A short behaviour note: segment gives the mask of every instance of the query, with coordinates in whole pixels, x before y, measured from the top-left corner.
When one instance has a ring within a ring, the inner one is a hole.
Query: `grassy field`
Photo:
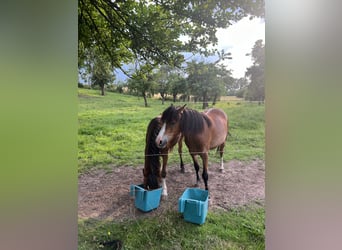
[[[141,219],[122,222],[94,220],[95,219],[79,220],[79,249],[116,249],[105,247],[104,242],[120,239],[123,243],[125,249],[265,249],[265,209],[260,204],[231,210],[227,212],[219,211],[209,211],[205,223],[201,226],[184,222],[176,212],[170,211],[159,217]],[[149,107],[144,107],[142,98],[108,92],[105,96],[100,96],[98,90],[79,89],[79,99],[78,172],[82,173],[99,168],[107,169],[118,166],[127,165],[134,167],[144,164],[144,153],[146,128],[150,120],[169,106],[169,102],[162,106],[160,100],[149,99]],[[230,132],[223,160],[228,161],[233,159],[242,160],[264,159],[265,132],[264,106],[235,99],[224,98],[224,101],[217,103],[215,107],[222,108],[227,114],[230,120]],[[170,155],[169,164],[178,164],[178,155],[176,149]],[[210,153],[209,160],[218,162],[218,156],[214,151]],[[194,109],[200,110],[201,104],[188,103],[187,106]],[[189,155],[184,153],[184,160],[189,163],[191,162]],[[185,145],[182,150],[187,150]],[[180,105],[185,103],[176,103]]]
[[[166,249],[241,249],[261,250],[265,248],[265,229],[264,222],[265,216],[264,209],[260,207],[250,207],[246,208],[236,209],[229,212],[208,212],[206,222],[201,226],[194,224],[185,222],[177,212],[169,212],[162,217],[156,217],[148,219],[142,219],[126,222],[117,223],[112,221],[105,221],[89,220],[79,221],[79,249],[85,250],[94,249],[114,249],[104,247],[104,243],[119,239],[124,243],[124,249],[153,249],[157,250]]]
[[[142,165],[144,161],[145,134],[147,126],[150,120],[161,113],[170,105],[170,101],[161,106],[161,100],[149,99],[149,107],[144,107],[142,98],[108,92],[106,96],[100,96],[97,90],[93,90],[79,89],[79,108],[78,163],[78,167],[79,173],[95,168],[105,168],[109,166],[120,166],[124,165],[135,166]],[[229,101],[225,100],[216,104],[215,107],[222,108],[228,115],[230,122],[230,132],[232,136],[229,136],[224,155],[224,160],[228,161],[232,159],[249,160],[256,158],[260,159],[264,159],[264,105],[260,105],[236,100]],[[176,149],[170,155],[169,164],[178,164],[178,155]],[[213,150],[209,156],[210,161],[218,161],[218,155]],[[200,110],[201,104],[187,103],[188,107]],[[189,154],[184,154],[186,162],[191,162]],[[183,151],[188,152],[185,146]],[[177,105],[181,105],[185,103],[177,103]]]

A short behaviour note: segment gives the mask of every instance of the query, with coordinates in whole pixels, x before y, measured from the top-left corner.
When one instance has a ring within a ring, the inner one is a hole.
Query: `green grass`
[[[107,92],[105,96],[100,96],[98,90],[79,89],[79,111],[78,118],[79,122],[78,145],[78,169],[79,173],[95,168],[106,168],[109,166],[119,166],[126,165],[135,166],[142,165],[144,161],[145,134],[148,123],[154,117],[163,112],[171,102],[161,105],[161,100],[149,99],[149,107],[144,107],[143,99],[138,97]],[[218,102],[215,107],[222,108],[228,115],[230,122],[230,132],[232,136],[228,137],[224,156],[224,160],[227,161],[234,159],[243,160],[264,159],[264,132],[265,128],[264,121],[264,105],[238,101]],[[178,164],[178,155],[176,149],[170,155],[169,164]],[[218,162],[218,155],[213,150],[209,157],[210,162]],[[201,103],[188,103],[187,106],[201,111]],[[186,163],[192,163],[189,154],[184,153],[184,159]],[[183,147],[184,152],[187,152],[187,148]],[[177,103],[177,105],[181,105],[185,103]]]
[[[235,209],[229,212],[208,212],[205,223],[201,226],[186,222],[182,219],[180,213],[173,211],[168,212],[162,216],[125,222],[101,221],[92,219],[79,221],[79,249],[105,249],[102,243],[112,240],[121,240],[125,249],[231,249],[251,249],[256,250],[265,248],[265,224],[264,226],[265,215],[264,208],[255,206],[251,207]]]

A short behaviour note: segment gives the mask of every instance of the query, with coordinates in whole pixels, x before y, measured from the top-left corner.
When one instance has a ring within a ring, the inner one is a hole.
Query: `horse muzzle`
[[[158,139],[156,140],[156,144],[158,148],[162,149],[166,147],[168,140],[167,142],[167,138],[161,138],[163,139]]]

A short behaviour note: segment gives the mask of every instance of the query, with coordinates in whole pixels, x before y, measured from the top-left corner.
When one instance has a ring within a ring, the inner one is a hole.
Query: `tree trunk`
[[[207,95],[208,94],[204,93],[203,98],[203,102],[202,109],[206,109],[208,106]]]
[[[101,91],[101,95],[104,96],[104,85],[100,85]]]
[[[144,99],[144,103],[145,107],[148,107],[147,98],[146,99],[146,94],[144,91],[142,94]]]
[[[165,95],[163,94],[161,94],[162,100],[162,105],[164,105],[165,99]]]
[[[212,105],[214,105],[212,106],[216,105],[216,101],[218,96],[218,94],[215,94]]]
[[[177,94],[173,94],[173,101],[175,104],[176,100]]]

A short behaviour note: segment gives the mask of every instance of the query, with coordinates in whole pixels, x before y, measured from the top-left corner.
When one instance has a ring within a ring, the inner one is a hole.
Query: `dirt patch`
[[[160,205],[157,209],[147,213],[141,212],[135,208],[133,199],[129,194],[130,184],[141,184],[143,176],[142,173],[143,166],[137,167],[123,166],[125,167],[115,167],[111,171],[101,170],[93,171],[79,176],[78,185],[78,214],[79,218],[112,219],[118,221],[146,216],[154,216],[159,215],[168,210],[178,210],[178,199],[187,187],[192,187],[195,182],[195,171],[191,164],[185,165],[186,173],[181,173],[178,166],[168,166],[166,181],[168,192],[167,198],[162,198]],[[219,208],[227,210],[255,202],[259,202],[264,203],[265,195],[265,166],[264,161],[258,160],[254,161],[244,162],[234,160],[224,164],[225,170],[221,174],[218,164],[212,164],[209,169],[209,177],[210,201],[209,210]],[[204,188],[204,184],[202,180],[200,188]]]

